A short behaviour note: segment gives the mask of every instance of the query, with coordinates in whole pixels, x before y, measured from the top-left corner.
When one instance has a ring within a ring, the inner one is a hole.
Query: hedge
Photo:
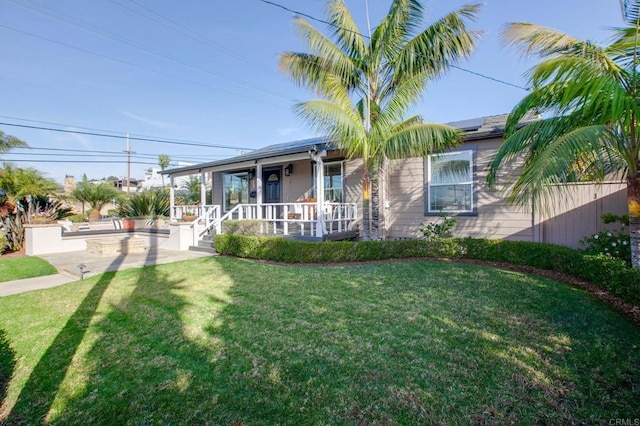
[[[594,284],[636,306],[640,306],[640,271],[630,268],[621,260],[602,255],[590,255],[578,250],[550,244],[516,241],[477,239],[444,239],[430,242],[425,240],[376,241],[354,242],[344,241],[319,243],[272,237],[258,237],[224,234],[215,236],[215,248],[219,253],[238,257],[292,263],[313,263],[350,262],[418,257],[427,258],[473,259],[522,265],[564,273]]]

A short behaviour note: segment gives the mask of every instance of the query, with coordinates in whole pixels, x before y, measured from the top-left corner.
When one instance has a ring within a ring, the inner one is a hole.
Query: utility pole
[[[129,135],[127,132],[126,139],[126,150],[123,152],[127,153],[127,193],[130,193],[130,186],[131,166],[131,155],[132,151],[130,149],[129,139]]]

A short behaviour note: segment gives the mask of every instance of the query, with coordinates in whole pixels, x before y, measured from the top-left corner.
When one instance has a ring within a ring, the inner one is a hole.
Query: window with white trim
[[[427,157],[427,213],[469,213],[474,212],[474,176],[473,172],[474,150],[461,150],[459,151],[431,155]]]
[[[224,192],[223,196],[224,206],[224,211],[229,211],[237,205],[240,204],[247,204],[249,199],[249,179],[247,171],[240,173],[223,174]]]
[[[338,161],[336,162],[324,162],[324,196],[326,202],[344,203],[344,161]],[[314,180],[314,194],[317,193]],[[314,163],[314,174],[315,172],[315,165]]]
[[[343,162],[325,163],[324,187],[325,193],[325,201],[341,203],[344,201],[343,188]]]

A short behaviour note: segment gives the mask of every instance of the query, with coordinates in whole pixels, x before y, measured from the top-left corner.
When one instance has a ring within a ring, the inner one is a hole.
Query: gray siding
[[[520,208],[510,205],[501,197],[500,188],[489,189],[486,183],[486,168],[493,155],[502,142],[501,137],[480,141],[475,141],[465,145],[476,149],[476,168],[474,200],[478,215],[468,216],[460,215],[455,231],[456,236],[465,237],[515,239],[513,240],[534,240],[532,228],[532,215]],[[388,180],[389,188],[387,193],[389,204],[387,215],[387,238],[413,238],[419,235],[419,228],[427,221],[436,221],[438,216],[425,215],[426,166],[424,158],[411,158],[403,160],[392,161],[389,167]],[[504,182],[506,178],[514,175],[514,169],[503,169],[500,173],[500,182]]]

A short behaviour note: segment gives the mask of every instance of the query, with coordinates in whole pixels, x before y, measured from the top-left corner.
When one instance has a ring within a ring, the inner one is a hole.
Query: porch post
[[[257,219],[262,219],[262,213],[263,193],[262,186],[263,188],[262,175],[262,165],[259,161],[256,164],[256,197]]]
[[[175,213],[174,214],[175,198],[174,179],[174,175],[170,175],[170,189],[169,193],[170,201],[170,207],[169,216],[170,222],[175,220],[174,219]]]
[[[324,220],[324,168],[322,159],[321,155],[314,155],[314,159],[316,162],[316,200],[317,204],[316,233],[316,237],[322,238],[324,234],[325,225]]]
[[[206,172],[200,171],[200,205],[204,212],[204,207],[206,204],[206,187],[205,182]]]

